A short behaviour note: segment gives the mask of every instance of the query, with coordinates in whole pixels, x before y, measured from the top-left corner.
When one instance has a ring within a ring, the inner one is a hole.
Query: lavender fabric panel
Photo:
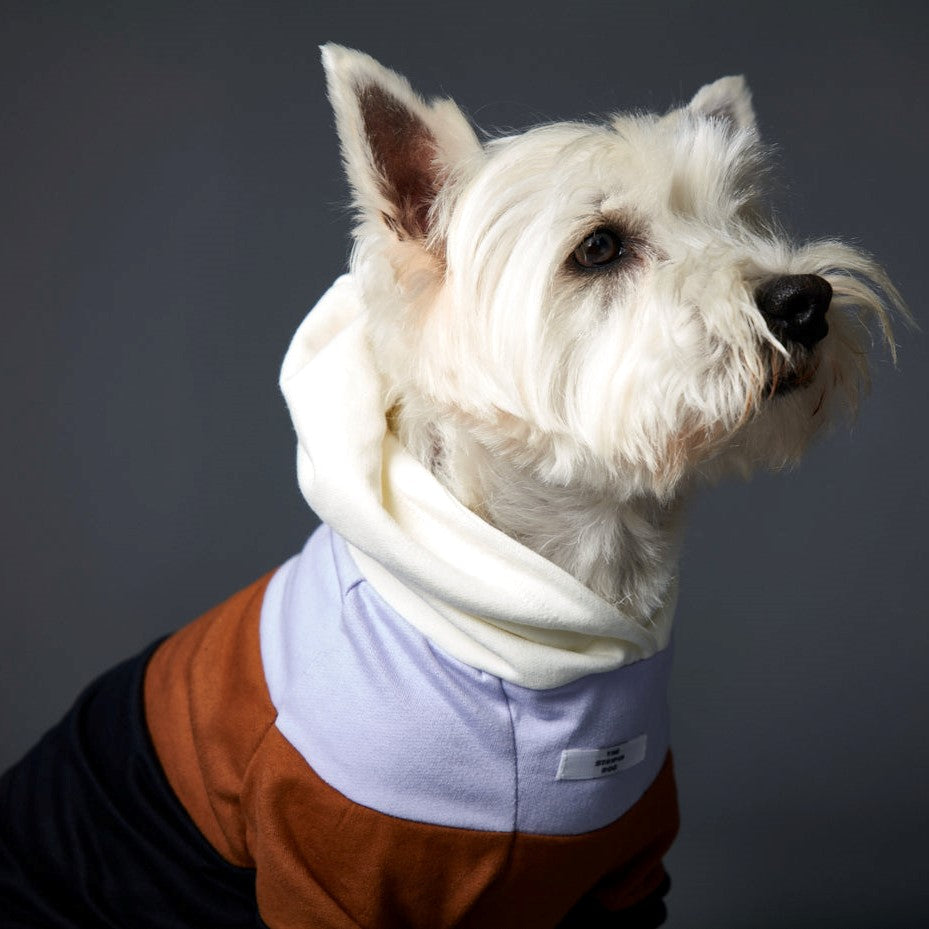
[[[360,574],[342,538],[323,525],[312,536],[303,551],[275,573],[266,594],[261,619],[262,660],[280,731],[322,779],[353,801],[388,814],[417,821],[482,830],[575,834],[603,827],[628,811],[656,776],[669,746],[666,695],[670,663],[669,650],[628,666],[548,690],[529,690],[458,662],[434,646],[386,604]],[[577,780],[556,779],[564,749],[596,749],[618,744],[646,733],[646,758],[631,768],[608,776]]]
[[[574,834],[600,828],[620,817],[639,799],[658,774],[669,748],[669,725],[667,695],[671,664],[670,647],[649,658],[609,672],[593,675],[547,691],[531,690],[503,682],[513,721],[518,768],[519,794],[517,830],[532,833]],[[572,780],[556,780],[562,750],[600,749],[624,744],[642,735],[646,735],[645,759],[629,768],[601,777]]]
[[[515,775],[511,726],[499,679],[448,660],[382,602],[360,575],[341,538],[322,526],[311,538],[304,551],[276,574],[266,594],[261,623],[262,657],[271,698],[278,712],[277,727],[323,780],[355,802],[401,818],[477,829],[509,831],[515,827]]]

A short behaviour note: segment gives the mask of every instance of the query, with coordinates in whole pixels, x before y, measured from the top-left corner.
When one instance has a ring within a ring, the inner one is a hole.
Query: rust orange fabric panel
[[[259,646],[259,625],[262,601],[272,571],[169,638],[156,650],[147,669],[144,690],[146,719],[156,752],[172,788],[204,836],[227,861],[240,866],[253,866],[244,826],[241,798],[246,770],[276,715],[265,685]]]
[[[455,925],[474,902],[502,872],[513,836],[445,827],[399,819],[356,804],[323,782],[276,729],[266,739],[246,785],[249,835],[258,861],[257,894],[262,917],[272,929],[305,927],[310,913],[313,926],[322,929],[352,929],[358,926],[438,927]]]
[[[609,827],[585,835],[559,836],[489,832],[431,825],[400,819],[357,805],[321,781],[277,730],[270,730],[246,782],[248,836],[258,863],[257,892],[261,915],[272,929],[297,929],[306,925],[309,913],[315,929],[355,929],[360,926],[401,926],[407,929],[508,929],[514,925],[554,926],[581,897],[592,892],[610,909],[632,905],[656,889],[665,876],[661,861],[677,830],[678,818],[670,756],[657,779],[635,807]]]
[[[517,833],[504,880],[494,885],[457,929],[475,929],[524,925],[536,927],[552,926],[580,899],[591,894],[607,909],[618,911],[634,905],[655,891],[667,876],[661,862],[678,831],[679,819],[672,759],[669,753],[658,776],[639,801],[623,816],[612,824],[594,832],[569,837]]]

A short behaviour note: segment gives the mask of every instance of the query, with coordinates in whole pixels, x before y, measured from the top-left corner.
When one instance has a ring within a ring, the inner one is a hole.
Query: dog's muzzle
[[[824,338],[828,332],[826,317],[833,293],[831,285],[822,277],[812,274],[799,275],[783,275],[768,280],[755,291],[756,304],[771,331],[779,340],[797,343],[809,349]]]

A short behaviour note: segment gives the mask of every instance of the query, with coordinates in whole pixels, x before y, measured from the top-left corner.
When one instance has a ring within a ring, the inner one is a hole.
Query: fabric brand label
[[[558,780],[575,780],[599,778],[611,775],[635,766],[645,758],[647,737],[645,733],[634,738],[610,747],[595,749],[569,749],[562,751],[557,776]]]

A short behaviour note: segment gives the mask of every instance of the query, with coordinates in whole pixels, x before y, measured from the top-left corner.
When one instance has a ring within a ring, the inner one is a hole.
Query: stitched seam
[[[514,783],[512,831],[515,835],[518,828],[520,804],[520,782],[519,777],[520,773],[519,756],[515,722],[510,698],[507,692],[506,684],[501,678],[500,683],[502,693],[506,704],[510,726],[511,738],[513,753],[513,775]]]
[[[485,898],[489,896],[498,885],[506,881],[511,865],[517,837],[517,828],[519,808],[519,765],[515,724],[510,698],[507,692],[505,683],[502,679],[498,679],[501,692],[505,701],[510,724],[511,742],[513,750],[513,771],[514,783],[513,806],[513,816],[506,854],[495,876],[482,891],[472,902],[466,913],[455,923],[455,927],[468,923],[474,910],[479,909]]]

